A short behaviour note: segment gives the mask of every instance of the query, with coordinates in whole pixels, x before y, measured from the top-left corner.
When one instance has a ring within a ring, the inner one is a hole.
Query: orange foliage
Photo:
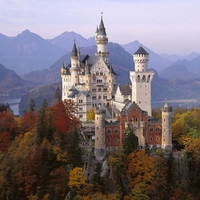
[[[7,152],[8,149],[11,143],[11,136],[9,132],[3,132],[5,133],[0,133],[0,152]]]
[[[62,101],[57,104],[52,105],[54,106],[49,107],[49,110],[52,112],[53,122],[57,133],[61,134],[65,134],[71,128],[76,128],[79,123],[78,119],[75,116],[76,111],[76,107],[73,101],[69,100],[67,100],[63,102]]]
[[[23,117],[21,117],[21,126],[20,126],[22,133],[24,133],[30,131],[36,127],[38,119],[36,111],[32,112],[29,112],[29,111],[25,113]]]
[[[17,125],[17,122],[15,121],[13,113],[11,111],[7,111],[2,113],[0,111],[0,132],[10,132],[10,130],[12,130],[16,129]]]
[[[66,171],[63,166],[60,167],[51,172],[50,176],[51,178],[49,185],[49,188],[54,188],[56,194],[58,197],[58,195],[63,197],[64,198],[65,193],[66,195],[66,187],[68,180],[68,175]]]

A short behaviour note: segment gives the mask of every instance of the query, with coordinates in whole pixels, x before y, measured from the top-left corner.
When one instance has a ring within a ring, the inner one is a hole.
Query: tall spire
[[[106,35],[106,32],[103,21],[103,12],[101,12],[101,19],[98,32],[99,35]]]
[[[71,56],[77,56],[77,52],[78,53],[75,41],[74,39],[74,43],[72,51]]]

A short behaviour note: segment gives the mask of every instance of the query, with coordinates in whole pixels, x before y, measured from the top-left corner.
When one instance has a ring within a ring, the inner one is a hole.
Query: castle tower
[[[86,82],[85,87],[87,91],[90,91],[91,85],[91,75],[89,69],[89,67],[86,59],[85,68],[85,76]]]
[[[105,138],[105,110],[100,107],[95,111],[95,149],[94,153],[95,153],[96,160],[100,161],[104,159],[106,155],[106,151]]]
[[[74,44],[71,55],[70,60],[71,58],[71,67],[70,71],[71,75],[71,86],[75,85],[79,83],[79,68],[80,70],[79,65],[79,55],[78,57],[79,53],[78,55],[79,51],[78,53],[75,42],[74,43]]]
[[[95,33],[95,38],[97,46],[97,50],[96,54],[97,56],[101,56],[104,60],[106,64],[108,62],[108,58],[109,54],[107,51],[107,49],[108,39],[106,34],[106,30],[104,26],[103,19],[102,15],[101,18],[101,19],[99,27],[97,25],[97,29]]]
[[[132,84],[132,102],[133,102],[137,103],[140,108],[145,111],[147,111],[149,116],[153,115],[152,114],[151,107],[151,82],[153,78],[153,72],[149,71],[148,70],[149,53],[146,52],[142,46],[140,46],[138,50],[133,54],[133,58],[135,65],[135,71],[130,71],[130,77]]]
[[[161,109],[162,113],[162,142],[161,146],[164,150],[166,146],[169,146],[172,150],[172,138],[171,119],[172,107],[170,106],[166,103],[165,104]]]

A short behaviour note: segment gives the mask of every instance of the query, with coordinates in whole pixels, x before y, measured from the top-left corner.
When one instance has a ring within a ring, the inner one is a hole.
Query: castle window
[[[159,132],[160,131],[160,127],[156,127],[156,132]]]
[[[115,139],[115,143],[118,143],[118,139]]]
[[[98,96],[98,99],[101,99],[101,96]]]
[[[100,72],[100,75],[103,76],[103,72]]]
[[[99,72],[97,70],[96,75],[99,75]]]
[[[107,88],[103,88],[103,91],[107,91]]]
[[[96,100],[96,96],[92,96],[92,100]]]
[[[106,97],[104,94],[103,99],[107,99],[107,95]]]
[[[160,139],[160,137],[156,137],[156,140],[159,141]]]
[[[79,103],[83,103],[83,100],[79,100]]]
[[[153,132],[154,130],[153,126],[152,128],[151,126],[149,129],[150,132]]]
[[[79,118],[83,118],[83,115],[79,115]]]
[[[110,139],[107,140],[109,144],[110,142],[111,144],[111,140]]]
[[[82,111],[84,109],[81,107],[79,107],[79,111]]]
[[[153,141],[153,137],[150,137],[150,141]]]
[[[101,88],[98,88],[98,91],[101,91]]]
[[[118,128],[115,128],[114,131],[115,134],[118,134],[119,131]]]
[[[92,88],[92,91],[95,92],[96,90],[96,88]]]
[[[112,133],[112,130],[111,129],[107,129],[107,133],[110,134]]]

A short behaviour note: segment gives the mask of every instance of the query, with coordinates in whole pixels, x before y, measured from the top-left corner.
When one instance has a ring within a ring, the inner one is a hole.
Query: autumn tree
[[[90,120],[95,120],[95,112],[93,107],[91,107],[88,112],[87,119]]]
[[[135,151],[131,153],[128,157],[128,169],[127,173],[130,181],[130,188],[132,189],[132,193],[134,197],[136,189],[138,186],[138,184],[143,184],[145,190],[141,190],[141,192],[142,192],[149,196],[150,195],[150,191],[152,191],[153,184],[156,173],[156,170],[154,162],[154,158],[147,155],[144,150],[139,150],[141,151]]]
[[[74,168],[74,169],[70,171],[69,175],[69,179],[68,186],[69,186],[72,197],[72,198],[80,194],[81,189],[87,185],[86,183],[86,179],[83,172],[83,169],[79,167],[78,167]]]

